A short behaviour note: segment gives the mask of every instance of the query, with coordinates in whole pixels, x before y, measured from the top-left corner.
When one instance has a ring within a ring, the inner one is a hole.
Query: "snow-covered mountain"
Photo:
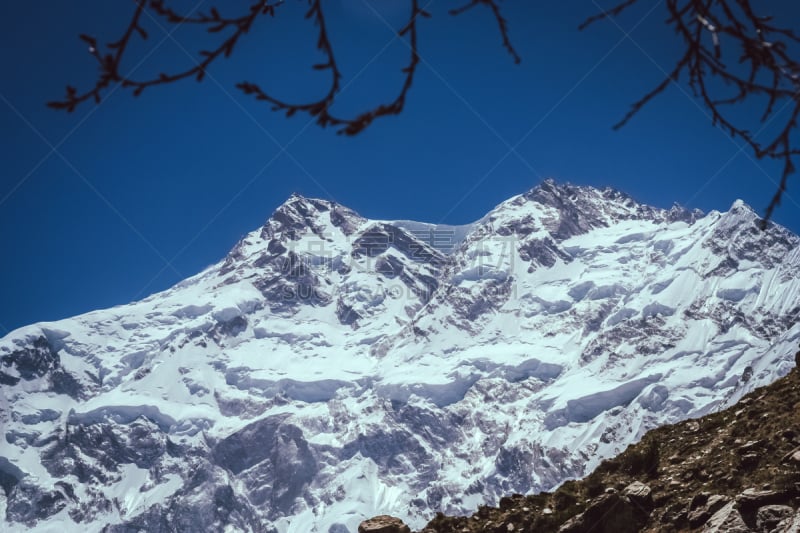
[[[472,226],[369,220],[336,203],[293,196],[277,209],[263,227],[245,236],[223,260],[168,290],[131,304],[16,330],[0,341],[0,510],[10,531],[197,531],[206,530],[353,533],[362,519],[387,512],[420,527],[438,510],[459,514],[508,493],[551,489],[565,479],[582,476],[655,426],[707,413],[788,372],[800,332],[800,238],[776,225],[761,233],[753,210],[738,201],[724,214],[648,207],[615,190],[545,183],[503,203]]]

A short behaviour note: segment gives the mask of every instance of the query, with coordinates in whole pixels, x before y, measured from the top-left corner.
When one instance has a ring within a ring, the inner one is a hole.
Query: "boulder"
[[[800,447],[797,447],[785,455],[781,460],[782,463],[792,463],[796,465],[800,465]]]
[[[739,463],[740,467],[745,470],[751,470],[758,466],[760,459],[760,455],[754,452],[750,452],[745,454],[741,456]]]
[[[729,502],[713,515],[706,523],[702,530],[705,533],[750,533],[751,529],[747,526],[738,510],[735,506],[735,502]]]
[[[767,505],[758,509],[756,516],[756,525],[759,531],[774,531],[779,523],[791,518],[795,513],[791,507],[784,505]],[[786,531],[786,529],[778,529],[778,531]]]
[[[410,528],[404,524],[402,520],[388,515],[381,515],[362,522],[358,528],[358,533],[411,533]]]
[[[800,509],[795,512],[793,516],[785,519],[778,523],[773,531],[777,531],[783,533],[800,533]]]
[[[652,489],[647,485],[638,481],[635,481],[627,486],[622,492],[622,496],[635,504],[650,510],[653,504],[652,497]]]
[[[647,508],[635,503],[627,496],[623,496],[619,493],[605,494],[594,500],[590,506],[582,513],[565,522],[557,532],[562,533],[638,533],[645,524],[649,516]],[[631,492],[640,492],[641,487],[634,487]]]
[[[745,455],[751,453],[762,451],[766,442],[763,440],[751,440],[746,443],[738,448],[739,455]]]
[[[723,507],[730,502],[730,498],[720,495],[711,495],[700,502],[691,506],[688,515],[688,520],[691,527],[696,528],[701,526],[707,522],[713,515]]]
[[[737,509],[744,513],[753,512],[757,509],[763,506],[779,503],[783,503],[786,499],[787,495],[783,493],[770,490],[760,490],[749,488],[736,496],[735,501]]]
[[[796,464],[800,464],[800,449],[789,456],[789,461],[794,463]]]

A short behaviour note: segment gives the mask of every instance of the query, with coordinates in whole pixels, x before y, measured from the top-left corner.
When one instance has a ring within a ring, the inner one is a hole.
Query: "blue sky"
[[[61,96],[67,83],[82,89],[93,83],[96,67],[77,34],[90,33],[105,42],[118,36],[127,24],[134,2],[98,0],[6,2],[0,25],[0,113],[2,173],[0,180],[0,236],[4,258],[0,263],[0,335],[23,325],[129,302],[168,287],[222,258],[243,234],[259,226],[293,192],[335,200],[368,217],[413,219],[457,224],[474,221],[502,200],[535,186],[542,178],[618,188],[644,202],[668,208],[673,202],[706,210],[725,210],[739,197],[763,213],[781,173],[778,165],[753,159],[749,151],[715,127],[684,85],[672,86],[620,132],[610,129],[636,99],[661,80],[681,46],[664,24],[663,3],[648,1],[616,20],[577,31],[578,23],[599,9],[594,1],[547,2],[507,0],[504,4],[513,43],[524,60],[516,66],[502,47],[495,23],[483,7],[453,18],[445,10],[460,3],[434,0],[428,7],[434,16],[419,23],[421,65],[403,115],[378,121],[358,137],[347,138],[319,128],[302,115],[288,119],[235,90],[235,83],[247,79],[291,100],[323,92],[326,74],[309,69],[317,60],[312,27],[302,19],[303,1],[288,0],[275,19],[265,20],[246,37],[230,61],[215,64],[202,84],[191,81],[151,89],[135,100],[127,90],[115,90],[98,106],[86,104],[72,114],[49,110],[43,103]],[[399,70],[407,61],[408,48],[387,26],[402,26],[406,2],[390,0],[344,0],[326,3],[331,34],[345,79],[337,110],[344,113],[394,98],[402,80]],[[141,77],[193,61],[186,54],[208,46],[206,36],[183,27],[171,34],[149,21],[150,40],[133,50],[125,69]],[[795,177],[774,220],[800,232],[800,185]],[[780,15],[800,27],[800,9],[785,4]],[[210,2],[179,0],[175,7],[208,9]],[[248,4],[239,0],[224,3],[228,9]]]

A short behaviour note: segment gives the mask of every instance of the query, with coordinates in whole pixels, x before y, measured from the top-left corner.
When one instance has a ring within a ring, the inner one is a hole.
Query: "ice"
[[[751,289],[733,288],[726,288],[717,290],[716,296],[722,299],[734,302],[739,302],[752,292],[758,293],[760,291]]]
[[[656,374],[628,382],[609,390],[601,391],[572,400],[567,401],[567,419],[571,422],[585,422],[612,408],[620,406],[626,406],[636,398],[646,386],[658,381],[663,376]]]
[[[675,309],[673,308],[658,302],[654,302],[645,306],[642,310],[642,316],[646,318],[662,315],[660,316],[670,316],[675,313]]]
[[[570,297],[577,301],[583,300],[596,286],[593,281],[588,281],[577,284],[568,291]]]
[[[176,310],[172,313],[174,317],[181,318],[195,318],[199,317],[208,313],[214,309],[212,305],[208,304],[200,306],[192,304],[180,308]]]
[[[158,424],[163,431],[167,431],[176,424],[176,420],[160,411],[158,407],[151,405],[116,405],[114,406],[102,407],[86,412],[70,412],[68,419],[69,423],[74,424],[88,424],[99,423],[107,420],[111,420],[118,424],[127,424],[140,417],[144,417]]]

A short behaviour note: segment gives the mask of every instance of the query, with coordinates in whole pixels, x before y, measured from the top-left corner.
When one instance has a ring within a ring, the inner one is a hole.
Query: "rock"
[[[186,479],[182,487],[166,500],[161,503],[150,506],[146,511],[136,515],[120,524],[109,524],[103,531],[107,533],[127,533],[143,531],[165,533],[169,532],[210,531],[263,531],[259,527],[246,499],[237,497],[232,486],[228,482],[229,474],[221,468],[205,465],[195,469],[190,478]],[[110,512],[112,508],[110,501],[105,512]]]
[[[290,509],[294,502],[317,472],[318,466],[302,431],[296,426],[286,423],[286,415],[275,415],[250,424],[221,440],[215,446],[212,453],[216,463],[229,471],[244,483],[251,491],[250,502],[262,506],[267,506],[271,509],[286,512]],[[269,487],[269,490],[258,490],[258,487]]]
[[[720,495],[712,495],[697,503],[693,500],[688,516],[688,520],[691,527],[695,528],[699,527],[705,523],[718,511],[728,503],[730,502],[730,498]]]
[[[797,510],[792,517],[787,518],[782,521],[778,523],[773,531],[784,533],[800,533],[800,510]]]
[[[623,497],[617,493],[603,495],[598,498],[582,513],[565,522],[557,532],[562,533],[638,533],[645,524],[649,516],[649,511],[634,503],[627,497]]]
[[[358,528],[358,533],[411,533],[410,528],[404,524],[402,520],[388,515],[381,515],[362,522]]]
[[[800,447],[797,447],[785,455],[781,460],[782,463],[789,463],[800,464]]]
[[[60,367],[60,357],[44,336],[40,336],[33,341],[29,346],[22,348],[0,357],[0,362],[5,367],[14,367],[22,379],[28,381],[42,377],[55,370]]]
[[[758,509],[756,516],[756,526],[761,531],[773,531],[779,523],[790,518],[794,515],[794,511],[791,507],[784,505],[767,505]]]
[[[782,503],[787,498],[786,494],[770,490],[758,490],[751,488],[744,490],[741,494],[736,496],[735,500],[736,508],[745,513],[754,511],[763,506],[778,503]]]
[[[760,459],[760,455],[754,452],[750,452],[743,455],[740,459],[740,467],[746,470],[750,470],[758,466]]]
[[[701,530],[706,533],[750,533],[751,529],[747,526],[738,510],[735,508],[735,502],[729,502],[713,515]]]
[[[39,520],[47,519],[64,509],[67,505],[66,497],[60,492],[56,490],[48,490],[43,487],[36,485],[34,481],[30,481],[26,478],[19,482],[7,497],[6,503],[6,513],[3,518],[9,522],[20,522],[32,527]]]
[[[689,507],[690,511],[697,509],[706,504],[709,499],[710,494],[706,492],[702,492],[695,495],[690,502]]]
[[[756,452],[763,449],[765,442],[764,440],[758,440],[754,441],[749,441],[745,444],[739,447],[738,452],[741,456],[749,453]]]
[[[499,503],[499,508],[502,510],[509,510],[515,507],[516,502],[514,498],[510,497],[501,497]]]
[[[652,498],[652,489],[647,485],[638,481],[635,481],[627,486],[622,492],[622,496],[626,498],[633,503],[646,508],[651,508],[653,503]]]

